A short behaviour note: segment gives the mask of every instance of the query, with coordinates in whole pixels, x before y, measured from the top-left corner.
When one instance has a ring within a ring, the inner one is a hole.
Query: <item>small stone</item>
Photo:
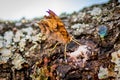
[[[98,33],[102,39],[103,38],[107,35],[107,27],[103,25],[102,25],[98,27]]]

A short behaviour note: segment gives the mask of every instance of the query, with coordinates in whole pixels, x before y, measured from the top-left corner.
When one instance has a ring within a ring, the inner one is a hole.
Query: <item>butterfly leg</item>
[[[58,41],[50,51],[51,52],[56,48],[59,43]]]
[[[67,55],[66,52],[67,44],[65,44],[64,53],[64,57],[65,61],[67,61],[66,56]]]

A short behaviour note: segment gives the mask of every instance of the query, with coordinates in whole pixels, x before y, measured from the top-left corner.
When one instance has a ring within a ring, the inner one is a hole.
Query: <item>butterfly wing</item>
[[[41,32],[45,34],[47,36],[52,39],[61,42],[59,43],[64,43],[65,44],[71,41],[69,40],[71,39],[66,29],[65,30],[65,25],[64,24],[60,19],[53,11],[50,10],[46,12],[50,13],[49,14],[49,16],[45,16],[44,19],[43,19],[39,22],[39,26],[41,30]]]

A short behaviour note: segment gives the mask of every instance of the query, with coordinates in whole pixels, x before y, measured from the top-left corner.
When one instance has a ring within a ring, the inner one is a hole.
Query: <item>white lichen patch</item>
[[[19,42],[20,41],[23,36],[24,38],[24,35],[22,31],[20,30],[18,30],[15,35],[13,39],[14,42]]]
[[[12,55],[12,53],[10,49],[5,48],[1,48],[0,51],[1,56],[0,57],[0,64],[6,63],[8,60]]]
[[[120,50],[117,51],[112,53],[112,60],[110,60],[116,64],[116,65],[120,66]]]
[[[114,70],[113,71],[108,69],[109,68],[105,68],[101,67],[100,68],[98,75],[99,79],[104,79],[110,77],[115,77],[116,79],[114,80],[119,80],[120,76],[120,50],[119,50],[115,52],[114,52],[111,54],[112,58],[111,62],[114,62],[115,64]]]
[[[86,13],[84,12],[79,12],[77,18],[78,16],[79,20],[81,20],[85,17]]]
[[[100,79],[104,79],[108,77],[108,69],[107,68],[103,68],[101,65],[98,75],[99,80]]]
[[[74,29],[79,29],[77,28],[81,27],[81,24],[77,23],[79,24],[74,24],[74,25],[70,27]]]
[[[0,36],[0,47],[1,49],[4,45],[2,44],[4,43],[3,38],[4,37]]]
[[[80,35],[82,33],[86,33],[91,34],[89,33],[93,32],[93,27],[95,27],[91,24],[86,24],[82,23],[84,24],[77,23],[79,24],[75,24],[70,27],[73,29],[74,29],[73,34],[76,35]]]
[[[26,33],[26,35],[32,35],[33,31],[33,28],[31,27],[27,27],[29,28],[24,28],[20,30],[24,33]]]
[[[26,39],[24,38],[22,38],[19,43],[19,47],[20,51],[24,51],[26,43]]]
[[[78,20],[77,15],[72,15],[71,20],[73,21],[71,22],[76,22]]]
[[[20,54],[16,53],[17,54],[13,54],[15,55],[11,58],[13,58],[12,64],[15,65],[12,67],[18,70],[20,70],[22,68],[22,64],[26,62],[27,64],[27,62]]]
[[[46,40],[46,37],[42,34],[40,33],[34,36],[32,36],[32,41],[33,43],[37,41],[40,42],[43,40]]]
[[[112,60],[111,61],[115,63],[115,66],[114,71],[118,72],[117,76],[116,77],[116,78],[120,78],[120,50],[119,50],[115,52],[114,52],[110,55],[112,55]]]
[[[83,57],[83,64],[87,59],[88,61],[88,53],[91,53],[91,51],[89,50],[87,45],[81,45],[83,46],[79,46],[77,50],[69,54],[71,58],[72,57],[76,60],[78,59],[76,58],[80,56]]]
[[[69,54],[71,55],[69,56],[76,57],[82,54],[82,53],[86,53],[88,50],[86,45],[81,45],[83,46],[79,46],[79,48],[75,51]]]
[[[94,7],[93,10],[87,12],[89,13],[93,16],[96,16],[101,14],[102,10],[98,7]]]
[[[15,25],[17,27],[22,25],[22,23],[20,22],[16,22]]]
[[[4,46],[6,47],[10,47],[10,45],[12,42],[13,37],[14,35],[12,31],[7,31],[6,33],[5,31],[4,38]]]
[[[33,54],[29,54],[33,52],[34,52],[36,48],[40,48],[39,44],[36,42],[42,43],[40,42],[46,40],[46,36],[40,33],[36,35],[31,37],[31,40],[34,45],[33,46],[28,49],[30,50],[27,50],[27,52],[25,54],[26,57],[31,57],[29,56]]]
[[[39,44],[35,43],[25,54],[26,57],[29,57],[33,54],[29,54],[33,52],[34,52],[35,49],[39,47]]]

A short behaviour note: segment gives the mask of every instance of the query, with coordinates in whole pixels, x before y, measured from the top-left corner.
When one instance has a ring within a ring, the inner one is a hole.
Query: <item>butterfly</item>
[[[38,23],[40,30],[41,28],[41,33],[45,34],[46,36],[49,40],[58,41],[58,42],[54,47],[53,49],[60,43],[65,45],[65,50],[64,51],[65,55],[64,55],[66,59],[66,50],[67,44],[71,42],[72,41],[73,41],[78,44],[80,45],[80,44],[77,40],[72,37],[74,36],[69,35],[69,34],[66,29],[64,24],[60,18],[51,10],[49,10],[47,11],[49,15],[47,16],[45,15],[43,19],[41,19]]]

